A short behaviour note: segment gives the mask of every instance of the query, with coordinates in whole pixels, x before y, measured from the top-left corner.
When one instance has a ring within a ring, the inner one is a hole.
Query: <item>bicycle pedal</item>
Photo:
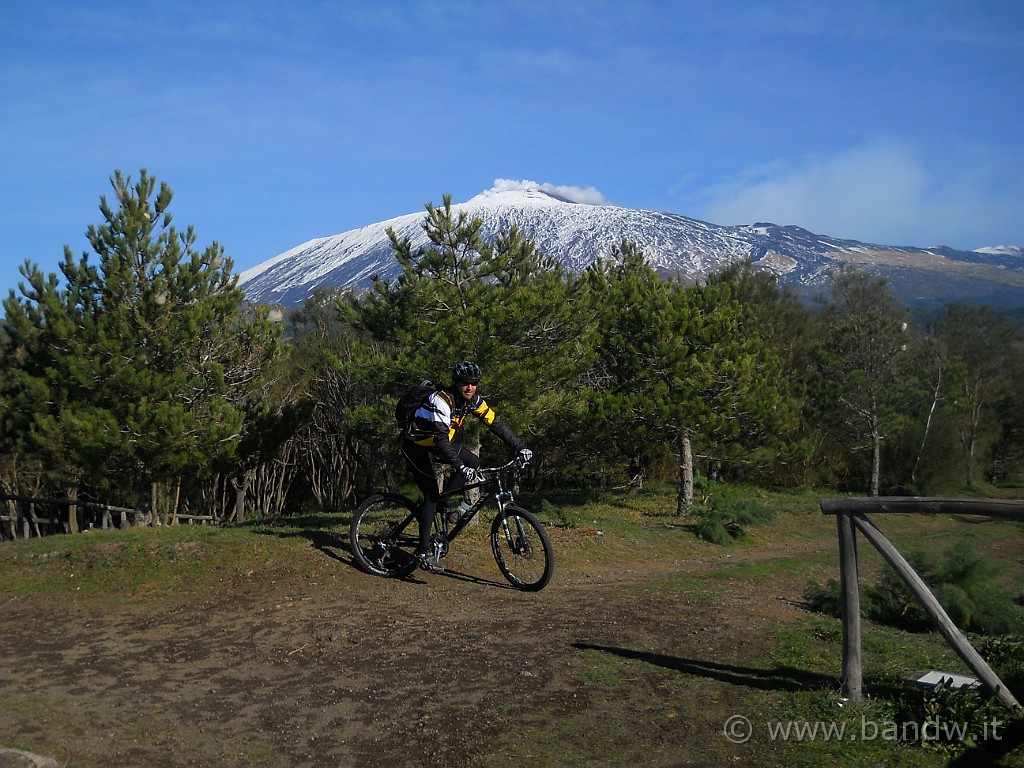
[[[419,568],[435,574],[444,574],[444,569],[436,558],[430,555],[418,555],[416,558]]]

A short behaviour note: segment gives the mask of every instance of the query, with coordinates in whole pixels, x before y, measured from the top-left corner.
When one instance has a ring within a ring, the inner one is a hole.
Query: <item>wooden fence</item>
[[[0,532],[5,535],[9,532],[12,537],[29,538],[33,535],[41,536],[45,528],[50,533],[65,533],[78,531],[77,516],[78,510],[90,510],[95,514],[98,529],[104,530],[116,527],[121,528],[130,525],[143,514],[140,510],[101,503],[63,498],[53,499],[16,495],[0,494],[0,501],[14,501],[16,511],[14,515],[0,514]],[[213,523],[213,515],[177,514],[172,522],[202,523]],[[115,515],[117,520],[116,526],[114,522]]]
[[[836,514],[839,540],[843,632],[842,659],[845,694],[854,702],[862,699],[862,660],[860,598],[856,534],[858,529],[904,581],[922,604],[948,642],[989,691],[996,694],[1001,702],[1012,709],[1021,707],[1014,696],[956,626],[927,585],[903,556],[867,517],[867,513],[905,513],[984,516],[1024,521],[1024,503],[994,500],[908,497],[859,497],[822,500],[821,507],[823,514]]]

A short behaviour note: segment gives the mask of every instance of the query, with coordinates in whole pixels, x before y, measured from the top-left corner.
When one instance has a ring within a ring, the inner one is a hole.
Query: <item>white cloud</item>
[[[575,186],[557,185],[524,180],[496,179],[490,191],[537,190],[549,193],[565,199],[571,202],[594,205],[601,205],[606,203],[604,195],[594,187],[588,187],[584,188]]]
[[[736,178],[703,190],[701,218],[720,224],[747,224],[758,221],[801,226],[821,234],[891,245],[947,245],[967,249],[1022,236],[1018,212],[1024,198],[1024,179],[1001,179],[997,164],[978,156],[946,159],[943,171],[925,168],[912,147],[888,141],[854,146],[831,155],[805,157],[796,162],[779,162],[748,170]]]

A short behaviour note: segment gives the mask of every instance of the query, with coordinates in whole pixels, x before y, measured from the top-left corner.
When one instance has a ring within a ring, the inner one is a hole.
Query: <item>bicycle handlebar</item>
[[[528,462],[516,456],[503,465],[493,467],[479,468],[478,471],[488,475],[496,475],[501,472],[512,468],[519,469],[523,469],[527,466]]]
[[[443,492],[441,496],[448,496],[460,493],[470,489],[482,487],[491,484],[498,475],[505,471],[512,469],[517,470],[521,470],[525,468],[529,462],[524,460],[518,456],[516,456],[503,465],[492,467],[482,467],[475,470],[484,475],[486,479],[473,483],[468,483],[456,489]]]

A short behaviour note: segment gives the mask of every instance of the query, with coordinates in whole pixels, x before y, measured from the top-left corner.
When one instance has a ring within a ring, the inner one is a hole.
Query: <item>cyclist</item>
[[[452,386],[432,392],[414,413],[411,424],[402,434],[402,449],[407,466],[424,498],[417,515],[420,535],[416,556],[419,567],[434,573],[443,573],[443,569],[430,549],[430,531],[440,495],[435,468],[435,462],[451,465],[455,470],[446,483],[445,490],[455,490],[483,479],[478,473],[480,459],[463,445],[453,442],[461,433],[468,415],[473,414],[526,461],[532,459],[532,452],[495,413],[482,398],[477,389],[482,376],[481,368],[473,361],[460,361],[452,368]]]

